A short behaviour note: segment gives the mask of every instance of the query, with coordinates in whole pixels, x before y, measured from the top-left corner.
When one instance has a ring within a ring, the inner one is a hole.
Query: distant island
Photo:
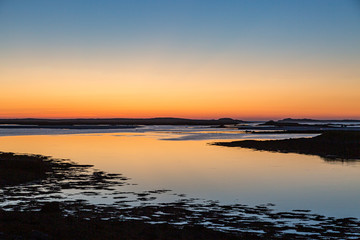
[[[272,120],[255,124],[239,124],[235,127],[240,130],[246,131],[247,133],[268,134],[275,133],[279,134],[284,133],[322,133],[332,131],[360,131],[360,120],[325,120],[303,119],[292,119],[289,118],[285,119],[276,121]]]
[[[345,119],[337,120],[333,120],[325,119],[327,120],[311,119],[305,118],[301,119],[285,118],[286,119],[278,120],[278,122],[359,122],[360,120],[352,119]]]

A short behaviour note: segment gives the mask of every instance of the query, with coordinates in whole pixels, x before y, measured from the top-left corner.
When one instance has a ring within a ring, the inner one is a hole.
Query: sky
[[[196,0],[138,0],[101,0],[0,0],[0,118],[39,117],[43,118],[114,117],[179,117],[208,119],[226,117],[241,119],[280,119],[285,117],[331,119],[355,118],[360,120],[360,0]]]

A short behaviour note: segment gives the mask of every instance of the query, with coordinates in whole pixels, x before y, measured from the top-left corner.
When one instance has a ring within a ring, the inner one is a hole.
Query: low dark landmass
[[[273,121],[271,120],[266,122],[258,125],[263,126],[269,126],[286,127],[304,127],[321,128],[333,128],[338,127],[332,124],[306,124],[293,121],[288,122],[286,121]]]
[[[341,121],[336,123],[336,124],[329,122],[328,123],[314,124],[318,121],[314,121],[315,123],[310,123],[312,124],[293,121],[284,121],[286,120],[280,121],[273,121],[271,120],[264,123],[259,124],[259,126],[270,126],[294,130],[303,130],[301,131],[307,130],[305,131],[314,130],[322,131],[341,130],[360,130],[360,125],[358,124],[351,124],[350,125],[348,121]]]
[[[332,120],[326,119],[328,120],[311,119],[305,118],[301,119],[285,118],[286,119],[278,120],[278,122],[309,122],[329,122],[327,123],[336,122],[360,122],[360,120],[352,119],[344,119],[336,120]]]
[[[217,125],[221,126],[226,125],[230,125],[246,123],[251,123],[248,121],[243,121],[230,118],[208,119],[210,120],[202,119],[189,119],[183,118],[161,117],[155,118],[88,118],[66,119],[56,119],[34,118],[1,119],[0,120],[0,124],[17,124],[22,125],[45,126],[61,125],[65,126],[84,125],[150,125]],[[360,120],[347,119],[341,120],[325,120],[303,119],[297,119],[287,118],[282,120],[274,121],[268,121],[268,123],[283,124],[288,123],[295,123],[304,124],[304,122],[319,122],[331,124],[333,122],[342,123],[349,123],[353,122],[356,123],[360,122]]]
[[[324,132],[323,130],[315,129],[313,130],[272,130],[268,131],[264,130],[245,130],[246,133],[257,134],[320,134]]]
[[[46,156],[36,155],[19,155],[11,153],[1,153],[0,158],[4,171],[9,170],[5,185],[0,186],[0,239],[116,239],[239,239],[346,239],[360,236],[360,222],[354,218],[336,218],[313,214],[307,210],[295,210],[288,212],[276,212],[271,208],[272,204],[268,204],[251,207],[242,204],[222,205],[215,201],[200,201],[178,194],[179,200],[174,202],[148,204],[149,200],[154,199],[157,195],[166,193],[171,190],[154,190],[137,193],[119,191],[117,187],[129,184],[128,179],[118,174],[111,174],[96,170],[89,165],[80,165],[64,159],[54,159]],[[67,190],[77,195],[95,196],[100,194],[105,197],[110,195],[120,200],[110,205],[95,205],[83,200],[70,200],[61,196],[62,190]],[[129,205],[135,200],[126,200],[123,194],[129,194],[136,196],[139,206]],[[33,176],[19,180],[14,180],[25,171],[29,171]]]
[[[360,124],[358,124],[360,121],[352,120],[340,120],[336,122],[321,122],[316,120],[312,121],[304,121],[293,119],[288,120],[284,119],[285,120],[274,121],[272,120],[254,125],[255,124],[247,125],[236,125],[235,127],[239,130],[243,130],[248,132],[252,132],[260,134],[261,133],[266,133],[275,132],[279,134],[284,133],[322,133],[332,131],[360,131]]]
[[[45,129],[74,129],[78,130],[99,129],[131,129],[139,127],[138,125],[101,125],[103,124],[95,125],[85,125],[87,124],[79,125],[41,125],[43,124],[37,125],[26,125],[28,124],[22,125],[23,124],[15,125],[8,125],[4,124],[6,125],[0,125],[0,129],[40,129],[38,128]]]
[[[113,126],[122,125],[214,125],[235,124],[242,123],[245,121],[230,119],[232,118],[223,118],[211,120],[190,119],[180,118],[112,118],[90,119],[38,119],[29,118],[25,119],[0,119],[0,124],[12,124],[27,125],[31,125],[35,127],[42,126],[40,127],[48,126],[46,127],[57,126],[63,126],[86,125],[109,125]]]
[[[263,141],[253,140],[249,140],[226,142],[217,142],[213,144],[215,145],[233,147],[239,147],[278,152],[307,154],[320,156],[324,158],[337,159],[335,158],[344,159],[360,159],[360,131],[332,131],[323,133],[321,135],[311,138],[286,139],[282,140],[267,140]]]
[[[200,226],[186,226],[181,229],[167,224],[151,224],[140,221],[125,221],[103,220],[99,218],[91,219],[87,220],[82,218],[71,216],[66,217],[62,216],[61,212],[48,212],[44,211],[36,212],[6,212],[0,210],[0,233],[0,239],[36,239],[40,240],[55,239],[116,239],[131,240],[136,239],[149,240],[160,239],[158,240],[180,239],[198,240],[217,239],[222,240],[248,239],[238,237],[231,234],[213,230]],[[250,235],[252,239],[260,239],[255,237]]]

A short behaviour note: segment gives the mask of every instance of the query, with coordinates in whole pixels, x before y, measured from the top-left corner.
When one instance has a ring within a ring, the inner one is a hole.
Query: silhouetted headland
[[[336,159],[334,158],[347,159],[360,159],[360,131],[332,131],[330,132],[325,132],[318,136],[310,138],[285,139],[283,140],[267,140],[263,141],[255,140],[249,140],[226,142],[220,142],[212,143],[215,145],[233,147],[239,147],[278,152],[289,153],[295,153],[317,155],[325,158]]]

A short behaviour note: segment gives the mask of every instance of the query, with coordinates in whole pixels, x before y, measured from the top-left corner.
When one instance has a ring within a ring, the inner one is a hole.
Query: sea
[[[128,178],[130,183],[120,188],[123,192],[138,192],[162,189],[171,190],[152,201],[156,202],[168,202],[175,201],[184,196],[189,198],[216,201],[221,204],[245,204],[251,206],[273,203],[276,211],[290,211],[296,209],[309,210],[313,213],[333,217],[351,217],[360,218],[360,160],[331,160],[312,155],[258,151],[249,149],[217,146],[210,144],[214,142],[248,139],[260,140],[311,137],[318,134],[281,134],[277,133],[257,134],[245,132],[236,128],[216,128],[208,126],[141,126],[137,128],[121,129],[82,129],[0,128],[0,151],[31,154],[38,154],[71,160],[80,164],[92,164],[97,169],[110,173],[118,173]],[[63,192],[68,199],[80,198],[95,204],[111,204],[115,200],[108,196],[84,196]]]

